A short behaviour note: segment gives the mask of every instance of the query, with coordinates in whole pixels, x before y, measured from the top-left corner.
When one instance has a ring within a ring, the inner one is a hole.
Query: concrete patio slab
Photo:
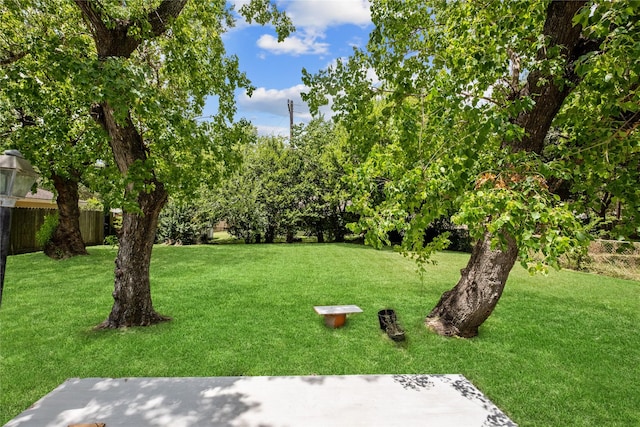
[[[66,427],[72,424],[91,423],[105,423],[107,427],[126,426],[130,427],[161,426],[181,427],[202,426],[246,427],[323,426],[427,426],[450,427],[473,426],[481,427],[517,426],[462,375],[352,375],[348,376],[151,378],[103,378],[69,379],[10,422],[5,427]]]

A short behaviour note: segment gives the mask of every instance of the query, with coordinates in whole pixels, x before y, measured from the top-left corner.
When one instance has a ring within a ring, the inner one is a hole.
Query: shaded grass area
[[[496,311],[483,326],[478,337],[470,340],[448,339],[434,335],[423,327],[423,320],[443,292],[454,285],[469,255],[453,253],[441,254],[422,280],[416,273],[413,262],[390,251],[378,251],[351,244],[225,245],[177,247],[157,246],[154,250],[151,275],[154,304],[157,310],[175,320],[151,327],[98,332],[91,329],[108,316],[112,302],[114,248],[90,247],[90,256],[53,262],[40,253],[9,257],[0,317],[0,424],[5,423],[69,377],[297,375],[424,373],[459,373],[466,376],[515,421],[523,426],[618,426],[640,425],[640,384],[638,377],[640,362],[640,283],[567,271],[532,277],[516,266]],[[312,309],[313,305],[358,304],[365,312],[350,316],[344,328],[329,330]],[[393,307],[409,337],[403,345],[393,343],[378,329],[377,310]]]

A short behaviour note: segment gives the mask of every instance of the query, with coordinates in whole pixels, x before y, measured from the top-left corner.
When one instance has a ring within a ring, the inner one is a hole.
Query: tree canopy
[[[415,0],[372,1],[371,10],[374,27],[366,49],[355,49],[352,56],[315,75],[303,72],[305,83],[311,88],[304,98],[315,108],[331,100],[338,119],[365,155],[359,174],[361,185],[356,207],[362,216],[359,226],[373,245],[385,240],[389,230],[397,229],[404,234],[403,249],[423,260],[444,244],[441,238],[425,246],[424,231],[429,224],[447,213],[476,240],[475,250],[457,288],[444,295],[438,306],[451,304],[447,312],[433,311],[427,323],[442,334],[472,336],[494,308],[515,257],[533,271],[556,265],[560,255],[583,250],[588,240],[588,229],[578,217],[607,199],[621,202],[624,220],[614,224],[614,236],[632,236],[640,225],[640,188],[636,185],[640,168],[640,139],[637,132],[640,104],[638,81],[640,73],[639,9],[630,1],[610,2],[456,2]],[[486,300],[488,295],[497,295],[490,304],[473,306],[469,299]]]
[[[294,144],[290,143],[279,137],[258,137],[256,142],[245,147],[242,168],[221,184],[212,198],[215,202],[218,218],[225,221],[230,232],[248,243],[261,242],[272,243],[277,237],[285,237],[290,243],[299,230],[317,237],[320,243],[327,239],[342,241],[346,232],[346,205],[349,198],[344,178],[345,172],[341,157],[341,146],[344,142],[342,133],[327,121],[316,119],[305,125],[296,126],[294,130]]]
[[[638,188],[630,184],[638,181],[638,135],[635,129],[638,119],[638,11],[628,2],[589,4],[581,8],[572,22],[583,27],[583,54],[571,59],[574,67],[569,76],[562,63],[564,53],[561,46],[546,49],[551,41],[543,33],[548,2],[490,2],[486,4],[467,2],[388,1],[372,3],[372,14],[375,27],[366,50],[356,50],[352,56],[315,76],[304,74],[311,91],[305,97],[314,107],[326,103],[330,94],[340,122],[349,128],[351,139],[368,152],[362,176],[366,179],[384,178],[385,200],[367,215],[366,226],[372,240],[387,234],[373,231],[399,227],[411,236],[450,208],[457,212],[457,221],[470,227],[478,238],[488,227],[491,232],[506,226],[518,239],[525,260],[530,249],[549,249],[548,263],[553,263],[558,254],[580,243],[576,231],[582,228],[572,217],[587,210],[585,204],[598,202],[603,191],[613,192],[625,207],[625,221],[618,223],[622,236],[638,232]],[[525,132],[526,125],[518,119],[536,106],[536,84],[554,78],[571,93],[553,120],[553,134],[537,136]],[[535,136],[537,140],[534,150],[522,150],[518,147]],[[373,207],[370,195],[361,200],[361,211]],[[408,249],[416,249],[419,237],[407,240]],[[571,190],[559,198],[560,183]]]
[[[238,58],[225,52],[222,34],[233,25],[236,15],[226,2],[189,2],[185,0],[105,1],[2,0],[2,41],[0,45],[1,78],[9,82],[10,91],[0,96],[0,118],[4,121],[16,116],[42,123],[42,151],[54,153],[50,161],[76,159],[70,152],[84,147],[66,145],[70,135],[82,134],[85,149],[73,166],[77,170],[100,159],[108,170],[118,171],[110,177],[115,185],[113,204],[123,207],[123,222],[115,273],[114,307],[103,327],[146,325],[166,319],[153,311],[149,280],[149,264],[159,213],[170,194],[186,193],[198,188],[203,179],[213,183],[221,177],[237,157],[234,147],[246,135],[242,126],[234,124],[235,102],[234,91],[238,88],[253,90],[246,76],[240,69]],[[253,0],[238,10],[246,19],[263,24],[274,22],[281,40],[293,29],[289,19],[267,0]],[[210,120],[199,120],[207,97],[217,100],[218,110]],[[84,126],[96,137],[85,138]],[[107,156],[98,147],[109,147]]]

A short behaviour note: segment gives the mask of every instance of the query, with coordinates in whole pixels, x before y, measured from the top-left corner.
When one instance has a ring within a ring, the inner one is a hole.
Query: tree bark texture
[[[530,95],[535,102],[533,108],[520,114],[514,121],[525,130],[524,138],[503,144],[513,151],[525,151],[540,154],[544,147],[544,141],[553,120],[559,111],[566,98],[579,82],[579,77],[575,74],[574,63],[578,58],[588,52],[597,48],[597,43],[581,38],[581,27],[572,25],[572,20],[575,15],[586,3],[585,1],[553,1],[548,7],[543,33],[549,42],[549,47],[560,46],[565,61],[564,74],[562,79],[549,78],[539,70],[532,71],[529,75],[523,94]],[[542,61],[545,57],[547,49],[538,51],[537,58]]]
[[[508,276],[516,260],[518,252],[515,240],[507,236],[505,247],[500,249],[491,249],[491,235],[487,233],[474,247],[471,257],[467,265],[461,272],[461,278],[455,287],[442,295],[437,305],[427,316],[426,325],[440,335],[447,336],[457,336],[467,338],[476,336],[480,325],[491,315],[501,296]]]
[[[425,320],[426,325],[440,335],[450,336],[471,337],[478,335],[478,327],[487,319],[494,309],[502,294],[508,276],[517,258],[518,250],[514,237],[505,234],[500,236],[507,245],[501,249],[491,249],[491,236],[487,233],[475,246],[468,264],[461,272],[461,278],[455,287],[444,294]],[[530,95],[535,102],[534,108],[521,114],[513,120],[525,130],[525,137],[521,140],[504,142],[502,146],[514,152],[524,151],[538,154],[542,153],[545,138],[554,119],[568,95],[579,81],[574,69],[574,62],[582,55],[597,48],[598,43],[581,38],[581,28],[573,26],[572,20],[577,11],[587,3],[583,1],[552,1],[548,7],[543,33],[549,42],[549,47],[560,46],[565,63],[563,80],[547,78],[538,71],[532,72],[528,75],[524,90],[520,95]],[[538,59],[544,59],[547,51],[542,49],[538,54]]]
[[[99,59],[110,57],[129,57],[142,41],[138,37],[131,37],[130,30],[139,25],[136,21],[116,20],[107,17],[99,1],[74,0],[78,8],[82,11],[85,21],[88,25],[95,41]],[[158,36],[164,33],[170,20],[178,16],[186,4],[188,0],[163,0],[159,6],[148,14],[146,21],[150,24],[152,36]]]
[[[52,180],[58,194],[56,202],[58,207],[58,224],[50,240],[44,247],[44,253],[51,258],[56,259],[65,259],[75,256],[88,254],[80,230],[80,216],[78,186],[78,180],[74,178],[67,178],[53,173]]]
[[[112,312],[107,319],[98,328],[116,328],[134,326],[146,326],[170,319],[155,312],[152,304],[149,273],[152,250],[160,212],[168,196],[163,184],[157,180],[154,171],[149,171],[151,176],[142,183],[137,181],[138,188],[134,188],[134,183],[129,184],[125,190],[125,200],[136,199],[140,211],[125,211],[116,262]],[[94,38],[98,57],[102,62],[110,57],[129,58],[143,40],[132,31],[147,26],[142,22],[110,18],[100,2],[74,0]],[[135,164],[144,165],[148,157],[148,149],[142,136],[136,127],[129,112],[123,120],[118,121],[113,108],[107,99],[92,107],[92,116],[107,132],[114,159],[121,174],[126,177]],[[172,20],[180,14],[187,0],[164,0],[143,19],[150,25],[151,32],[146,37],[154,37],[163,34]]]
[[[153,176],[143,184],[152,191],[135,191],[131,183],[125,191],[125,195],[135,195],[140,212],[123,212],[123,220],[115,269],[114,302],[110,315],[98,328],[114,328],[151,325],[170,319],[155,312],[152,304],[149,272],[153,245],[156,233],[159,215],[168,198],[164,185]],[[130,168],[137,162],[143,162],[148,158],[144,142],[130,117],[127,117],[123,124],[116,122],[113,109],[105,101],[97,110],[102,125],[108,133],[114,158],[121,173],[126,176]]]
[[[122,233],[119,240],[119,249],[115,264],[115,282],[113,295],[114,303],[109,317],[98,327],[103,328],[114,328],[134,326],[147,326],[171,319],[155,312],[152,302],[150,280],[150,263],[159,214],[167,199],[167,194],[161,184],[157,183],[156,189],[150,193],[141,193],[138,198],[142,213],[123,212]]]

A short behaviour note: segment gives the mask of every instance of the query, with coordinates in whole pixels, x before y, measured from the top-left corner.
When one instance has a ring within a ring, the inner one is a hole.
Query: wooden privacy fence
[[[44,222],[46,215],[53,215],[58,211],[55,209],[33,208],[13,208],[12,213],[10,243],[9,254],[16,254],[39,251],[44,248],[36,243],[36,234]],[[102,211],[95,211],[81,210],[80,217],[80,227],[82,236],[86,246],[103,244],[104,238],[104,217]]]

